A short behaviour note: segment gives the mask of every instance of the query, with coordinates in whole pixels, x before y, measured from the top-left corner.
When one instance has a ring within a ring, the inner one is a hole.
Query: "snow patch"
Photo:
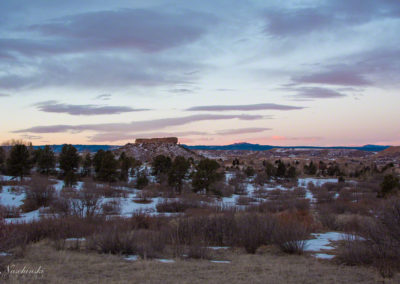
[[[231,261],[223,260],[212,260],[209,262],[216,263],[222,263],[227,264],[231,263]]]
[[[164,263],[175,263],[175,260],[169,259],[155,259],[159,262]]]
[[[138,255],[129,255],[123,258],[126,260],[129,261],[136,261],[140,258],[139,257]]]

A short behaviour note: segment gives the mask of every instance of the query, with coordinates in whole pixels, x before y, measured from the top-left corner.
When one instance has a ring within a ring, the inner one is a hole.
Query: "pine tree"
[[[119,158],[120,173],[119,178],[122,181],[127,181],[129,176],[129,169],[132,167],[133,163],[133,162],[131,158],[126,156],[125,152],[122,152]]]
[[[80,157],[76,148],[69,144],[65,144],[62,148],[59,158],[60,169],[63,171],[64,177],[64,181],[66,186],[72,186],[76,181],[76,172],[79,166],[80,158]]]
[[[278,177],[284,177],[286,174],[286,165],[280,160],[277,161],[278,165],[276,173],[277,178]]]
[[[220,165],[215,160],[207,159],[202,159],[196,167],[196,171],[193,176],[192,180],[192,184],[194,191],[206,190],[207,193],[211,190],[211,185],[223,178],[222,174],[218,172]]]
[[[115,158],[114,154],[110,151],[103,151],[96,157],[95,155],[96,162],[95,169],[97,170],[96,173],[96,177],[98,180],[111,183],[116,181],[118,177],[118,171],[117,173],[118,166],[118,162]]]
[[[84,157],[82,166],[83,168],[83,170],[82,175],[86,177],[87,176],[91,176],[92,170],[92,165],[93,163],[92,158],[90,153],[87,153]]]
[[[158,177],[159,177],[163,174],[168,174],[169,171],[172,165],[172,162],[170,157],[167,157],[163,155],[159,155],[155,157],[152,162],[152,174]]]
[[[177,156],[174,160],[168,175],[168,184],[173,187],[178,193],[181,193],[183,180],[185,177],[190,167],[190,162],[187,160],[182,156]]]
[[[100,172],[102,164],[102,160],[104,156],[105,151],[101,149],[97,151],[93,158],[93,165],[96,175],[99,171]]]
[[[396,188],[400,187],[399,178],[391,174],[387,174],[389,175],[385,175],[384,178],[383,182],[381,184],[381,190],[379,194],[379,197],[384,197],[390,194],[395,192]]]
[[[5,166],[4,166],[6,158],[5,157],[5,152],[4,148],[0,146],[0,173],[4,171]]]
[[[49,175],[51,171],[55,169],[56,160],[54,152],[48,144],[44,148],[40,148],[35,151],[34,153],[35,159],[39,172]]]
[[[28,175],[30,172],[31,167],[32,169],[32,162],[30,159],[30,154],[28,149],[26,145],[20,144],[15,144],[11,149],[9,157],[7,160],[7,168],[8,174],[13,176],[16,177],[20,177],[22,181],[24,175]]]

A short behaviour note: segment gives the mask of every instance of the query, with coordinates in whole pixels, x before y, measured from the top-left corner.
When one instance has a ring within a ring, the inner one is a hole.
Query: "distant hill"
[[[390,147],[390,146],[371,145],[357,146],[352,147],[338,146],[329,147],[307,146],[279,146],[265,145],[246,143],[234,143],[236,144],[216,146],[194,145],[195,146],[182,145],[185,147],[192,150],[236,150],[259,151],[263,151],[270,150],[275,148],[290,149],[300,149],[298,148],[305,149],[354,149],[358,150],[367,151],[377,152],[382,151]]]
[[[379,156],[400,156],[400,146],[391,146],[384,150],[379,153]]]
[[[341,146],[326,147],[310,146],[281,146],[265,145],[246,143],[234,143],[236,144],[215,146],[211,145],[180,145],[190,150],[236,150],[259,151],[265,151],[278,148],[287,149],[300,149],[298,148],[307,149],[353,149],[365,151],[375,152],[379,152],[387,149],[390,151],[396,147],[385,146],[375,145],[369,145],[349,147]],[[110,145],[87,145],[75,144],[74,147],[80,152],[88,151],[91,152],[96,152],[101,149],[104,150],[116,150],[122,146]],[[64,145],[51,145],[51,146],[55,152],[61,152],[62,146]],[[34,146],[35,149],[45,146]]]
[[[77,152],[86,152],[84,151],[91,152],[96,152],[101,149],[106,151],[107,150],[113,150],[118,148],[121,146],[109,145],[88,145],[74,144],[76,145],[72,145],[79,151]],[[63,145],[50,145],[54,152],[58,153],[61,152]],[[45,146],[34,146],[34,149],[42,148]]]
[[[195,153],[191,150],[181,146],[177,144],[177,140],[172,142],[167,139],[161,140],[163,139],[137,139],[135,144],[129,143],[115,150],[115,153],[119,154],[125,152],[127,155],[143,162],[148,162],[153,160],[153,158],[159,155],[170,156],[168,157],[174,158],[177,156],[182,156],[188,158],[199,159],[201,156]]]

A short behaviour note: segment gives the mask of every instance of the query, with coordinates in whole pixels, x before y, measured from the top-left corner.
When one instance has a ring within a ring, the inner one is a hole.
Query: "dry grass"
[[[29,247],[24,257],[12,260],[12,264],[20,267],[25,265],[37,267],[42,266],[44,270],[44,278],[35,282],[31,279],[9,279],[6,283],[141,283],[252,283],[372,283],[383,282],[375,270],[363,267],[339,266],[325,261],[320,261],[308,256],[288,255],[279,254],[267,250],[262,254],[251,255],[245,254],[240,250],[235,251],[227,250],[219,253],[219,259],[227,259],[233,261],[229,264],[217,263],[212,263],[206,260],[178,260],[174,263],[160,263],[154,260],[150,261],[141,260],[134,262],[125,261],[120,256],[72,251],[56,251],[47,244],[42,242]],[[391,283],[399,283],[400,279],[398,273]]]

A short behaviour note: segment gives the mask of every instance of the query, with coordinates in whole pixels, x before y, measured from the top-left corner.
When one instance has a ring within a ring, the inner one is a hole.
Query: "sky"
[[[29,140],[35,145],[68,143],[77,144],[106,144],[123,145],[137,138],[178,136],[181,143],[192,145],[218,145],[244,142],[274,145],[341,145],[345,146],[370,144],[400,145],[400,0],[324,0],[303,1],[219,0],[164,1],[158,0],[84,0],[54,1],[42,0],[1,0],[0,5],[0,142],[11,139]]]

